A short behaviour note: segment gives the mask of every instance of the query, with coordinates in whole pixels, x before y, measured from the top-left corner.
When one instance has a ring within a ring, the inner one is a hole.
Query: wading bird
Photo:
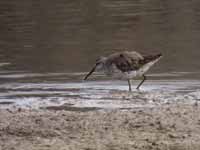
[[[160,53],[155,55],[143,55],[135,51],[124,51],[122,52],[113,53],[107,57],[100,57],[100,58],[96,60],[96,63],[90,72],[85,76],[84,80],[88,80],[86,79],[95,71],[102,71],[107,75],[117,79],[124,79],[128,81],[129,89],[130,92],[131,90],[131,79],[133,79],[137,77],[143,77],[143,79],[139,84],[136,89],[139,89],[140,87],[146,79],[145,73],[149,70],[149,68],[153,66],[162,56]]]

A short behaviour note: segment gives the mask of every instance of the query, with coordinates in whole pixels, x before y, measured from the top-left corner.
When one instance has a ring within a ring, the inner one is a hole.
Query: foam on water
[[[133,92],[127,92],[128,88],[127,81],[118,81],[114,80],[104,81],[90,81],[84,82],[80,80],[79,82],[70,82],[68,81],[61,83],[54,81],[42,82],[38,83],[28,82],[12,82],[4,83],[0,85],[0,103],[2,103],[1,108],[35,108],[33,109],[43,108],[49,106],[59,106],[63,105],[68,104],[73,107],[94,107],[108,109],[120,108],[121,109],[140,107],[152,107],[168,103],[179,102],[191,103],[200,100],[200,81],[196,80],[149,80],[143,85],[139,91],[135,89],[139,81],[133,81]],[[37,75],[34,77],[38,77]]]
[[[128,89],[127,81],[108,80],[104,80],[89,81],[83,82],[82,79],[85,73],[44,73],[46,74],[38,73],[14,72],[0,72],[0,78],[5,79],[7,82],[0,84],[0,107],[3,108],[38,108],[50,106],[59,106],[69,104],[74,107],[87,107],[110,108],[123,108],[146,107],[150,107],[176,101],[177,102],[192,102],[200,100],[200,91],[197,89],[200,89],[200,80],[149,80],[142,86],[140,91],[135,89],[139,81],[132,81],[133,89],[131,93],[127,91]],[[182,73],[174,73],[150,74],[151,77],[163,76],[184,75],[188,73]],[[99,79],[100,78],[99,74],[95,74],[93,80],[95,77]],[[71,79],[76,79],[73,83]]]

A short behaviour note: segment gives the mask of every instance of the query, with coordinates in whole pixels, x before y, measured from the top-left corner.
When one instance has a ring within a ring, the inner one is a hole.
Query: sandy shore
[[[162,150],[200,150],[200,106],[193,104],[166,104],[161,106],[150,108],[141,108],[126,110],[121,109],[111,110],[95,110],[83,111],[49,110],[45,109],[41,110],[20,110],[16,111],[0,110],[0,150],[70,150],[138,150],[145,150],[149,149]]]

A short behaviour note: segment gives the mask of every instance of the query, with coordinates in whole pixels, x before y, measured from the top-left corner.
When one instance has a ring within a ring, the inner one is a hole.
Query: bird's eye
[[[100,58],[98,58],[97,57],[96,62],[99,62],[100,60]]]

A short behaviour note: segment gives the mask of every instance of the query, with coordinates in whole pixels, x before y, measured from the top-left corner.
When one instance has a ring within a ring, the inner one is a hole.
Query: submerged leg
[[[137,87],[136,89],[139,89],[142,84],[143,84],[146,79],[146,77],[147,76],[143,75],[143,79]]]
[[[131,88],[131,83],[130,79],[128,79],[129,91],[130,93],[132,89]]]

